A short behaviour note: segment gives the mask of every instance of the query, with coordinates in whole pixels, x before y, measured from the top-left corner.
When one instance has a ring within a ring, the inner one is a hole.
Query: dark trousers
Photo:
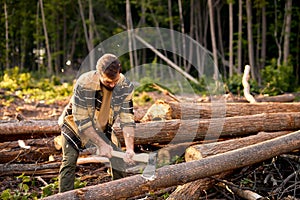
[[[59,192],[65,192],[74,189],[74,185],[76,168],[76,164],[79,154],[79,153],[78,149],[74,148],[65,138],[63,134],[62,135],[62,151],[63,155],[62,162],[59,173]],[[110,159],[110,165],[112,176],[112,180],[120,179],[121,178],[126,177],[126,163],[121,158],[114,158],[114,157]],[[110,142],[114,150],[119,150],[117,146]]]

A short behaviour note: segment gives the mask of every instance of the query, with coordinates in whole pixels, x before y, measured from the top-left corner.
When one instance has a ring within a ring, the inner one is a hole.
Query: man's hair
[[[111,54],[104,54],[97,62],[96,67],[97,71],[101,74],[105,74],[108,78],[114,79],[120,72],[121,74],[121,64],[117,57],[115,55]]]

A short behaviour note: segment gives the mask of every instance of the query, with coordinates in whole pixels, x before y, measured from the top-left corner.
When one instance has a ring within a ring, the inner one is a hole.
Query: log
[[[293,102],[295,100],[295,96],[292,94],[281,94],[283,95],[269,96],[259,96],[255,97],[258,102]]]
[[[68,199],[89,199],[93,198],[110,199],[120,199],[135,196],[159,189],[183,184],[203,178],[215,175],[227,171],[236,169],[264,161],[278,155],[292,151],[296,149],[300,148],[300,130],[283,136],[243,148],[216,155],[199,160],[190,162],[167,166],[157,169],[155,174],[156,178],[150,181],[145,179],[140,175],[136,175],[98,185],[83,188],[53,195],[45,198],[45,200]]]
[[[251,145],[255,144],[275,138],[281,136],[291,133],[291,131],[281,131],[277,132],[261,132],[256,135],[253,135],[246,137],[236,139],[232,139],[220,142],[211,143],[205,144],[194,145],[188,148],[187,149],[185,153],[185,159],[187,162],[195,160],[199,160],[206,157],[226,152]]]
[[[53,137],[50,138],[36,139],[25,140],[24,142],[28,148],[29,149],[21,148],[19,145],[17,141],[8,142],[0,143],[0,147],[1,151],[0,156],[0,163],[17,162],[31,162],[39,160],[40,162],[44,160],[48,161],[49,156],[52,155],[56,155],[61,153],[62,152],[57,150],[54,146]]]
[[[8,141],[12,141],[30,139],[42,138],[56,136],[60,134],[60,128],[57,123],[57,120],[33,120],[27,121],[23,120],[25,121],[9,121],[4,123],[0,123],[0,137],[2,138],[2,142]]]
[[[53,162],[49,163],[45,162],[44,163],[30,164],[26,164],[22,163],[22,164],[17,163],[9,164],[0,164],[0,176],[15,175],[19,175],[23,173],[27,175],[31,175],[33,174],[37,175],[52,174],[57,174],[59,171],[59,167],[60,169],[61,162]],[[77,161],[77,165],[89,164],[94,163],[101,163],[106,164],[104,163],[109,163],[109,159],[105,157],[97,156],[93,155],[91,156],[83,157],[79,157]]]
[[[186,103],[168,102],[171,108],[172,119],[209,119],[219,117],[226,117],[241,116],[258,114],[267,113],[293,112],[300,112],[300,102],[288,103],[277,103],[271,102],[255,103],[249,104],[251,103],[228,103],[224,104],[212,103]],[[221,109],[222,113],[218,113]],[[212,116],[212,112],[214,112],[214,116]],[[223,114],[225,110],[227,112]]]
[[[185,156],[185,160],[188,162],[195,160],[199,160],[209,156],[219,154],[236,149],[246,147],[250,145],[254,144],[278,137],[289,133],[291,132],[285,131],[280,132],[270,133],[262,132],[256,135],[238,139],[234,139],[222,142],[218,142],[206,144],[193,145],[186,150]],[[187,183],[181,186],[178,186],[176,190],[168,197],[168,200],[184,199],[188,199],[193,200],[199,199],[201,192],[209,189],[216,183],[216,179],[207,178],[203,178],[205,179],[201,179],[191,182]],[[222,179],[227,176],[232,172],[224,172],[213,177],[215,178]]]
[[[261,131],[272,131],[295,130],[300,129],[300,113],[296,112],[291,113],[266,113],[254,115],[230,117],[218,119],[212,119],[176,120],[159,121],[143,123],[137,123],[136,130],[135,145],[146,144],[150,144],[157,143],[164,144],[172,142],[172,143],[189,142],[193,140],[213,139],[217,139],[220,137],[238,137],[257,133]],[[43,124],[41,120],[36,123],[31,121],[32,126],[25,125],[24,130],[20,123],[10,123],[0,124],[0,136],[3,141],[7,141],[25,138],[40,138],[44,134],[43,129],[47,133],[60,134],[59,126],[53,121],[45,121]],[[122,131],[117,125],[114,129],[119,140],[124,146],[124,140]],[[40,133],[38,134],[32,134],[34,133]]]

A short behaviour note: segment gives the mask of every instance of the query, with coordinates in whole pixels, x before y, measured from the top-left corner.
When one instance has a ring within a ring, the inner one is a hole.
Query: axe
[[[157,153],[152,152],[150,153],[145,153],[135,154],[132,158],[132,160],[136,162],[140,162],[147,163],[147,165],[144,169],[142,174],[143,175],[141,176],[147,180],[154,180],[155,178],[155,174],[157,157]],[[116,151],[114,149],[111,153],[113,157],[122,158],[126,157],[125,156],[125,153],[120,151]]]

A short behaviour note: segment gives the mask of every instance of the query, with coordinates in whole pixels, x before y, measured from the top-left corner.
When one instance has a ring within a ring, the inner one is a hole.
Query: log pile
[[[161,102],[159,104],[165,103],[169,106],[165,114],[159,112],[159,118],[153,114],[145,120],[137,121],[135,144],[142,147],[151,147],[158,150],[158,161],[159,167],[156,171],[156,179],[150,181],[143,178],[138,174],[126,178],[51,196],[45,199],[78,199],[98,196],[102,199],[125,199],[138,197],[161,190],[172,191],[168,199],[198,199],[208,190],[213,187],[226,190],[230,187],[232,192],[241,196],[254,196],[262,198],[261,194],[257,194],[248,188],[236,188],[232,182],[225,180],[243,168],[289,153],[297,151],[300,147],[300,103],[279,103],[271,102],[249,103],[227,103],[223,104],[199,103]],[[61,156],[61,151],[56,148],[53,139],[61,133],[56,121],[46,120],[23,120],[0,123],[1,150],[0,159],[0,176],[20,174],[24,172],[28,174],[58,174]],[[82,163],[92,163],[107,162],[107,159],[99,157],[92,157],[90,152],[84,152],[78,162]],[[122,130],[116,124],[114,128],[120,141],[124,146]],[[174,158],[183,157],[185,161],[174,165]],[[49,162],[50,156],[54,157],[54,162]],[[20,145],[20,141],[24,141],[24,146]],[[30,160],[37,161],[30,164]]]

